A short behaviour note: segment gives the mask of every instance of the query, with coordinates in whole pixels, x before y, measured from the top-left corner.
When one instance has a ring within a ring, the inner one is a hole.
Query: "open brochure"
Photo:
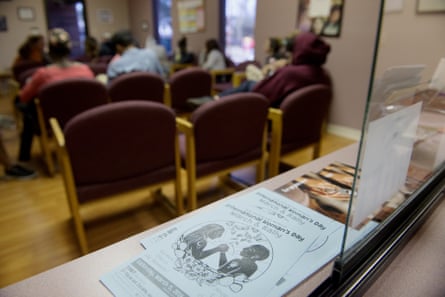
[[[221,201],[215,206],[179,221],[175,224],[142,240],[142,244],[146,249],[143,253],[118,267],[101,277],[101,282],[116,296],[265,296],[273,292],[273,296],[281,296],[316,271],[339,253],[344,225],[339,222],[276,193],[265,189],[259,189],[238,197]]]

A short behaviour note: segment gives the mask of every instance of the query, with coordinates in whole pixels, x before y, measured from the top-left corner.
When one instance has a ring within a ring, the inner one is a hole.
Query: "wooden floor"
[[[3,175],[3,169],[0,164],[0,287],[6,286],[81,256],[74,232],[60,174],[51,178],[46,176],[41,158],[37,139],[35,139],[33,150],[33,158],[28,165],[38,171],[38,177],[32,180],[19,181],[5,179]],[[152,200],[147,193],[140,193],[146,196],[148,205],[119,214],[92,221],[87,225],[87,234],[91,250],[96,250],[162,223],[174,217],[166,209]],[[210,179],[199,182],[198,187],[201,205],[214,201],[235,192],[235,188],[228,187],[217,179]],[[327,134],[323,139],[322,148],[322,155],[339,149],[355,141]],[[7,149],[13,158],[17,158],[18,144],[18,135],[16,129],[2,131]],[[6,83],[2,82],[0,93],[0,114],[12,114],[11,94]],[[304,150],[293,155],[285,160],[288,162],[297,165],[310,161],[310,151]],[[166,187],[163,191],[165,195],[171,196],[173,189]],[[93,214],[101,211],[98,209],[92,209]]]

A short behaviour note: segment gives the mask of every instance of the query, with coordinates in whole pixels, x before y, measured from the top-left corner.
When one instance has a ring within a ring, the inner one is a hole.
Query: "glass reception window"
[[[375,55],[360,145],[356,164],[348,164],[355,169],[349,175],[351,182],[346,188],[350,193],[344,239],[338,263],[344,263],[358,245],[353,245],[362,242],[377,234],[382,225],[393,219],[399,211],[411,203],[417,194],[438,172],[442,172],[445,166],[445,54],[433,57],[419,53],[410,55],[408,51],[417,49],[401,41],[400,45],[407,57],[414,57],[402,64],[384,65],[383,61],[391,61],[386,58],[386,46],[378,45]],[[381,12],[381,25],[378,35],[378,39],[387,32],[395,31],[390,25],[397,25],[393,22],[385,22],[385,18],[392,17]],[[420,45],[437,46],[424,39],[425,34],[420,30],[418,36],[412,36]],[[436,41],[443,44],[442,40]]]

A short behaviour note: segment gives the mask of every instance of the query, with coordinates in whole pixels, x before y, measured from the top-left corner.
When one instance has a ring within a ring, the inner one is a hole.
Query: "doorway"
[[[45,0],[45,6],[48,26],[48,30],[58,27],[66,30],[70,35],[72,43],[71,58],[75,59],[77,57],[84,55],[84,43],[88,33],[85,15],[85,5],[83,0]]]

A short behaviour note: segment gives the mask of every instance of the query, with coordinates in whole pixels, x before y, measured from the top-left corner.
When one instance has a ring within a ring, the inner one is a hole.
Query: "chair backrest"
[[[84,112],[71,119],[64,128],[66,147],[68,151],[77,191],[79,201],[110,195],[174,178],[176,174],[175,159],[175,148],[176,130],[175,115],[173,111],[165,105],[157,103],[137,100],[118,102],[97,107]]]
[[[17,78],[16,79],[19,84],[20,88],[22,88],[26,83],[29,78],[31,78],[36,71],[43,66],[35,66],[37,67],[30,68],[19,73]]]
[[[48,120],[52,117],[56,118],[63,128],[66,122],[74,116],[86,110],[96,106],[108,103],[108,96],[106,86],[94,79],[80,78],[71,78],[49,83],[40,89],[38,96],[39,102],[45,122],[48,124]]]
[[[326,85],[316,84],[299,89],[286,96],[280,106],[283,113],[283,120],[282,149],[285,149],[285,144],[292,144],[297,147],[307,145],[320,140],[322,127],[325,120],[328,114],[329,107],[332,100],[332,88]]]
[[[45,65],[43,62],[27,61],[25,62],[21,62],[13,66],[12,69],[13,76],[15,80],[19,81],[20,75],[24,72],[30,69],[35,68],[41,67]]]
[[[161,76],[153,73],[143,72],[134,72],[121,75],[112,80],[108,86],[108,92],[111,102],[127,100],[142,100],[153,101],[163,103],[164,101],[164,81]]]
[[[170,88],[170,92],[171,104],[174,109],[187,111],[189,108],[187,104],[187,99],[192,98],[202,97],[211,95],[211,91],[212,85],[211,83],[212,79],[210,73],[207,71],[197,67],[192,67],[176,72],[171,76],[169,82]]]
[[[85,64],[91,69],[91,70],[94,74],[96,76],[100,74],[106,74],[107,72],[107,70],[108,64],[104,62],[89,62]]]
[[[205,162],[213,160],[222,160],[239,156],[254,150],[258,150],[256,154],[261,155],[261,145],[263,137],[264,129],[267,118],[269,105],[267,99],[262,95],[254,93],[240,93],[227,96],[217,101],[206,103],[193,112],[190,121],[193,123],[197,162]]]

